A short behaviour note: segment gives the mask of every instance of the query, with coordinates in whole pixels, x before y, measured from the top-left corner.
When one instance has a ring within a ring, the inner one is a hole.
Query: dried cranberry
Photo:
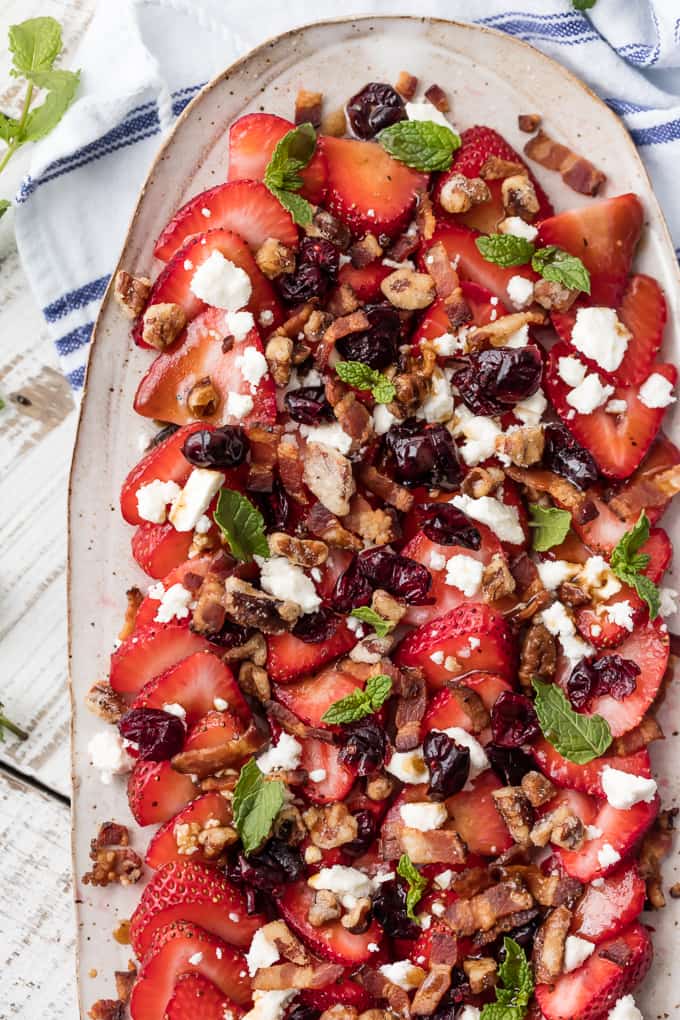
[[[436,1011],[431,1015],[431,1020],[456,1020],[460,1015],[460,1004],[479,1001],[477,996],[473,995],[465,973],[460,967],[454,967],[451,974],[451,985],[441,1000]]]
[[[182,450],[184,456],[193,466],[219,470],[235,467],[244,462],[249,450],[249,441],[243,429],[238,426],[225,426],[212,430],[199,430],[189,435],[185,441]]]
[[[318,1009],[305,1003],[301,1003],[288,1008],[285,1014],[285,1020],[318,1020],[322,1012]]]
[[[183,720],[175,715],[160,709],[140,708],[127,711],[119,721],[119,729],[121,736],[137,745],[140,759],[151,761],[161,761],[168,760],[181,751],[184,742],[186,730]]]
[[[329,287],[329,278],[320,267],[313,264],[302,264],[294,272],[280,275],[277,279],[277,283],[281,297],[286,303],[297,304],[305,302],[315,298],[323,299],[327,294]]]
[[[542,462],[545,467],[565,478],[581,490],[585,490],[597,482],[599,473],[595,461],[590,452],[583,448],[562,424],[548,424],[544,430],[545,443]]]
[[[442,801],[462,790],[469,776],[470,764],[470,749],[460,745],[446,733],[432,730],[425,738],[423,745],[423,753],[430,772],[428,791],[430,798],[435,801]]]
[[[287,411],[294,420],[308,425],[314,425],[321,421],[329,421],[333,419],[333,410],[325,395],[325,390],[323,386],[306,386],[289,392],[285,395],[284,404]]]
[[[300,244],[298,255],[298,266],[304,264],[315,265],[326,273],[330,280],[334,282],[336,280],[339,268],[339,252],[336,246],[328,240],[320,238],[305,237]]]
[[[354,816],[357,823],[357,837],[349,843],[343,844],[342,849],[343,853],[353,858],[358,857],[366,853],[373,841],[376,835],[376,818],[370,810],[360,810]]]
[[[538,721],[531,701],[525,696],[511,691],[503,691],[496,700],[493,706],[491,714],[491,725],[494,743],[504,748],[516,748],[536,738],[540,732]]]
[[[231,868],[230,879],[253,887],[261,891],[277,894],[286,884],[297,881],[305,872],[305,864],[298,850],[279,839],[273,838],[263,848],[247,857],[243,854],[239,854],[235,868]]]
[[[381,548],[374,548],[361,553],[358,557],[360,571],[373,587],[384,589],[397,598],[402,599],[411,605],[426,604],[432,581],[431,575],[427,568],[413,560]]]
[[[279,477],[277,476],[273,480],[272,491],[268,493],[251,493],[249,498],[254,499],[263,515],[267,526],[267,530],[286,531],[288,526],[291,510],[290,499]]]
[[[384,445],[393,462],[394,474],[397,480],[406,486],[423,485],[437,487],[449,491],[459,486],[462,475],[455,444],[451,435],[443,425],[425,425],[412,418],[391,426],[384,438]]]
[[[539,350],[533,344],[522,348],[491,348],[470,355],[467,365],[453,376],[453,381],[460,391],[463,401],[474,413],[482,415],[500,414],[514,404],[536,393],[540,384],[543,366]]]
[[[620,701],[635,691],[637,678],[640,674],[640,668],[635,661],[625,659],[617,654],[611,654],[596,660],[583,658],[575,666],[566,683],[566,693],[573,707],[578,710],[587,709],[593,698],[608,695]]]
[[[292,631],[293,635],[306,643],[314,644],[329,640],[335,633],[340,622],[340,617],[325,608],[321,608],[317,612],[304,614],[299,619]]]
[[[176,424],[173,423],[165,425],[157,431],[146,446],[147,451],[159,445],[175,433],[180,427]]]
[[[481,542],[481,535],[477,528],[471,524],[467,517],[450,503],[430,502],[421,504],[416,508],[416,516],[425,535],[432,541],[441,545],[455,545],[475,550],[479,549]]]
[[[373,138],[378,132],[392,124],[407,118],[406,108],[402,98],[391,85],[385,83],[371,82],[365,86],[347,102],[347,116],[354,134],[359,138],[365,140]]]
[[[529,955],[533,947],[536,934],[543,920],[539,912],[535,911],[535,916],[523,924],[511,930],[508,936],[519,944],[524,951]],[[499,950],[498,958],[502,961],[505,957],[505,949],[501,946]]]
[[[372,774],[382,766],[386,751],[386,738],[384,729],[373,716],[368,716],[358,722],[346,726],[343,731],[343,745],[339,752],[339,760],[356,770],[358,776],[364,776]]]
[[[362,574],[358,557],[354,556],[347,569],[337,579],[330,601],[333,609],[340,613],[349,614],[352,609],[370,604],[372,593],[372,588],[366,577]]]
[[[396,309],[386,304],[366,305],[363,310],[369,320],[370,328],[363,332],[353,333],[337,341],[336,348],[344,359],[362,362],[377,370],[384,369],[396,361],[401,332],[401,320]]]
[[[390,880],[380,884],[378,891],[374,895],[372,902],[373,915],[388,936],[395,938],[417,938],[421,931],[420,926],[409,918],[406,911],[406,888],[402,883],[396,880]]]
[[[431,484],[438,488],[448,491],[458,488],[462,477],[462,472],[458,458],[457,448],[449,431],[441,424],[428,425],[428,435],[434,451],[434,465]]]
[[[229,649],[239,647],[247,642],[253,633],[252,628],[246,628],[234,622],[227,618],[224,623],[220,631],[216,634],[210,635],[210,641],[224,648]]]
[[[527,773],[534,770],[535,766],[532,758],[519,748],[502,747],[492,743],[486,746],[485,751],[492,768],[506,786],[517,786]]]

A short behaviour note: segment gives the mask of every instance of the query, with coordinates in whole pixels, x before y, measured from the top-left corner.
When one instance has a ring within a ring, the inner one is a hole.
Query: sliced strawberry
[[[195,652],[210,651],[213,647],[208,641],[179,624],[156,625],[141,629],[125,640],[111,655],[110,672],[110,682],[113,689],[124,695],[133,696],[138,694],[146,683]]]
[[[633,990],[648,972],[653,956],[653,947],[647,930],[641,924],[633,924],[614,939],[604,942],[585,962],[581,967],[570,973],[562,975],[554,984],[538,984],[535,991],[537,1000],[545,1020],[604,1020],[618,1000]]]
[[[363,987],[350,978],[341,978],[332,984],[321,988],[304,990],[300,993],[299,1000],[302,1004],[309,1006],[313,1009],[323,1011],[339,1004],[354,1008],[360,1012],[364,1012],[374,1005],[374,1000]]]
[[[152,579],[161,579],[169,574],[186,559],[193,540],[193,532],[178,532],[171,523],[155,524],[148,521],[138,526],[131,540],[131,549],[133,557],[143,571]]]
[[[513,840],[495,805],[492,793],[503,785],[491,770],[486,770],[470,783],[471,789],[462,791],[447,800],[446,806],[455,828],[471,853],[495,857],[507,850],[513,845]]]
[[[544,375],[545,388],[559,416],[578,441],[591,452],[603,474],[612,478],[627,478],[640,464],[660,428],[666,408],[649,408],[640,401],[638,387],[616,387],[609,399],[626,401],[627,409],[623,414],[613,414],[606,412],[604,404],[588,414],[577,413],[566,401],[570,390],[558,373],[558,358],[570,355],[570,350],[565,344],[557,344],[551,350]],[[678,371],[670,364],[654,365],[654,372],[662,375],[675,385]]]
[[[633,630],[640,624],[647,614],[647,607],[634,590],[624,585],[618,593],[596,607],[591,604],[578,607],[573,611],[577,629],[597,649],[615,648],[625,641],[631,631],[628,627],[612,622],[607,613],[620,603],[628,603]]]
[[[628,773],[646,778],[651,778],[651,764],[648,752],[644,749],[626,756],[608,755],[601,756],[586,764],[577,764],[565,758],[543,737],[532,743],[531,752],[542,772],[556,785],[589,794],[598,797],[604,797],[601,781],[602,770],[607,766]]]
[[[568,850],[555,847],[555,854],[568,874],[584,883],[608,875],[618,867],[619,862],[631,855],[637,845],[653,823],[659,809],[659,799],[655,799],[648,803],[643,801],[626,810],[615,809],[606,801],[592,801],[593,815],[589,817],[579,811],[579,816],[584,822],[600,831],[602,835],[587,840],[579,850]],[[604,865],[598,858],[605,846],[610,847],[618,856],[613,863],[607,863],[608,849],[603,852]],[[586,795],[579,794],[580,799]]]
[[[205,716],[190,729],[186,738],[183,750],[187,751],[203,748],[221,746],[230,741],[235,739],[243,733],[244,726],[234,714],[228,711],[211,710]]]
[[[374,143],[342,138],[324,137],[319,143],[327,164],[328,178],[328,191],[327,202],[330,210],[358,234],[370,231],[377,235],[382,234],[393,236],[406,226],[414,208],[417,192],[427,187],[428,175],[420,173],[395,160],[383,149]]]
[[[155,257],[163,261],[168,261],[190,236],[203,233],[207,228],[229,230],[241,236],[254,252],[269,238],[275,238],[288,247],[297,248],[299,232],[290,215],[264,184],[253,180],[240,180],[218,185],[195,196],[182,206],[168,223],[159,237],[154,250]]]
[[[230,230],[214,229],[192,236],[172,257],[162,270],[152,287],[147,306],[162,303],[174,303],[182,307],[189,322],[206,309],[206,304],[191,291],[191,282],[197,269],[214,252],[220,252],[224,257],[247,273],[252,284],[252,293],[246,308],[258,322],[261,314],[272,313],[270,327],[274,328],[282,322],[283,314],[277,296],[271,284],[259,269],[245,241]],[[140,317],[133,330],[133,337],[139,345],[149,347],[142,339],[142,323]],[[181,338],[172,347],[180,346]]]
[[[180,704],[186,712],[186,724],[192,726],[216,708],[224,708],[220,703],[225,702],[228,709],[247,724],[251,717],[250,709],[229,667],[212,652],[210,644],[204,643],[208,647],[188,655],[148,681],[138,693],[133,703],[133,708],[149,708],[162,709],[164,704]]]
[[[262,915],[248,914],[247,903],[241,891],[231,884],[220,871],[205,864],[187,860],[168,863],[155,872],[144,890],[142,897],[131,918],[130,931],[131,944],[138,958],[143,959],[150,946],[152,936],[156,930],[175,921],[188,921],[198,924],[199,920],[202,928],[238,948],[248,948],[254,932],[265,922]]]
[[[241,340],[234,340],[227,352],[223,349],[222,340],[230,334],[227,316],[223,310],[208,308],[187,327],[184,343],[158,355],[139,384],[134,403],[135,411],[144,416],[182,425],[195,419],[188,405],[189,394],[196,384],[208,378],[218,396],[216,411],[208,420],[216,425],[273,424],[276,420],[275,384],[268,371],[259,381],[255,387],[245,378],[240,368],[245,349],[253,348],[263,355],[263,349],[258,330],[254,328]],[[249,410],[230,411],[228,400],[230,394],[237,394],[250,399]]]
[[[244,179],[263,180],[265,170],[278,143],[295,125],[286,119],[267,113],[246,114],[233,123],[229,131],[229,164],[228,181],[234,181]],[[314,204],[321,203],[326,193],[326,166],[324,158],[318,147],[309,164],[301,173],[303,184],[300,194]]]
[[[380,945],[382,938],[382,930],[376,921],[372,921],[367,930],[362,935],[351,934],[339,921],[334,921],[321,927],[315,927],[308,921],[308,914],[315,895],[313,889],[303,880],[287,885],[277,903],[283,917],[290,927],[309,947],[314,953],[331,962],[352,966],[369,963],[373,956],[369,947],[373,944]]]
[[[137,760],[128,781],[127,792],[130,809],[137,823],[141,826],[166,822],[184,808],[199,792],[190,777],[174,770],[169,761],[156,762]]]
[[[461,605],[439,618],[419,627],[405,638],[398,647],[395,658],[398,665],[419,667],[422,671],[431,687],[442,687],[452,677],[475,670],[497,673],[508,679],[514,674],[515,650],[509,628],[501,615],[483,604],[467,603]],[[443,662],[433,661],[432,656],[443,652]],[[472,647],[478,639],[480,645]]]
[[[469,178],[478,177],[485,162],[491,156],[523,165],[535,188],[539,206],[537,220],[553,215],[553,208],[548,198],[538,182],[519,155],[500,134],[490,127],[477,125],[463,131],[461,135],[461,145],[456,153],[450,170],[441,175],[434,191],[434,198],[438,205],[442,188],[454,173],[463,174]],[[502,180],[491,180],[487,182],[491,195],[490,200],[472,208],[469,212],[455,217],[456,221],[460,221],[471,227],[490,233],[495,232],[498,222],[505,217],[501,193],[502,187]],[[443,215],[449,215],[442,210]]]
[[[466,674],[463,685],[457,694],[455,689],[443,689],[436,694],[430,702],[422,722],[421,730],[424,736],[433,729],[442,730],[449,728],[459,727],[471,732],[475,732],[472,720],[464,708],[460,692],[469,689],[479,696],[487,711],[491,710],[500,693],[514,689],[504,677],[485,672]]]
[[[177,922],[166,926],[155,933],[148,955],[143,962],[130,1001],[130,1013],[132,1020],[163,1020],[167,1005],[172,997],[175,983],[183,973],[199,974],[210,981],[224,994],[241,1006],[249,1006],[251,1001],[251,989],[245,957],[240,951],[194,924],[186,922]]]
[[[571,933],[598,944],[616,935],[635,920],[644,908],[646,896],[646,887],[635,862],[618,869],[603,880],[598,886],[588,885],[584,893],[577,903],[573,913]]]
[[[168,591],[174,584],[179,584],[191,591],[197,591],[197,586],[207,573],[213,558],[212,553],[202,556],[188,559],[172,570],[162,581],[164,591]],[[135,619],[135,628],[139,629],[154,624],[160,603],[160,599],[147,594],[139,606]],[[185,617],[182,622],[189,626],[189,617]]]
[[[325,725],[322,721],[323,714],[336,702],[358,690],[363,688],[364,684],[352,673],[331,667],[318,675],[295,683],[277,686],[274,693],[278,700],[307,724],[313,726]]]
[[[164,1016],[164,1020],[194,1020],[198,1015],[203,1020],[224,1020],[228,1016],[238,1020],[244,1015],[244,1011],[225,995],[211,981],[200,974],[186,973],[180,976],[176,982]]]
[[[336,630],[330,637],[321,642],[304,642],[289,632],[267,637],[268,656],[267,661],[267,669],[270,677],[280,683],[288,683],[298,677],[313,673],[334,659],[350,651],[357,642],[357,636],[347,625],[345,619],[339,618]]]
[[[138,525],[144,523],[137,509],[137,490],[144,485],[157,481],[173,481],[180,486],[184,485],[192,470],[192,466],[182,454],[182,448],[188,436],[194,432],[203,429],[212,430],[212,426],[196,422],[174,432],[165,440],[153,446],[130,471],[123,482],[120,502],[122,515],[128,523]]]
[[[451,927],[447,922],[434,918],[428,929],[422,931],[415,942],[408,942],[408,957],[414,964],[428,971],[430,964],[433,938],[437,935],[451,936]],[[459,940],[459,956],[462,957]],[[423,908],[421,903],[419,909]]]
[[[226,825],[232,821],[232,813],[225,798],[218,792],[210,792],[196,798],[172,818],[165,822],[153,836],[146,851],[145,862],[150,868],[157,869],[168,863],[187,861],[187,856],[179,852],[175,830],[183,826],[198,825],[200,830],[206,828],[206,823]],[[210,858],[205,856],[205,846],[198,842],[196,852],[191,854],[191,860],[210,864]]]
[[[671,497],[667,489],[657,484],[657,476],[669,471],[680,463],[680,450],[663,433],[659,433],[639,467],[611,499],[609,506],[629,527],[639,519],[640,513],[644,509],[652,525],[659,521],[669,504]]]
[[[341,267],[338,276],[338,284],[351,286],[357,297],[362,303],[371,301],[375,299],[382,300],[380,286],[383,280],[395,270],[391,267],[385,266],[381,261],[377,260],[361,268],[355,268],[350,262]]]
[[[314,781],[310,778],[304,788],[304,794],[314,803],[327,803],[343,801],[350,791],[356,779],[355,771],[339,761],[339,747],[312,737],[301,739],[302,750],[300,767],[310,773],[323,771],[325,778]]]
[[[580,206],[546,219],[540,224],[538,244],[555,245],[580,258],[594,277],[602,274],[624,276],[629,273],[634,251],[639,238],[643,221],[643,209],[637,196],[630,193]]]
[[[442,223],[437,227],[431,241],[425,245],[421,258],[421,265],[425,266],[424,259],[431,244],[442,242],[449,257],[454,263],[461,278],[478,284],[505,304],[509,301],[507,288],[511,279],[518,275],[533,281],[539,278],[528,264],[506,268],[485,260],[476,246],[475,239],[480,236],[478,232],[456,224]]]
[[[462,293],[472,313],[474,324],[478,326],[486,325],[505,313],[506,309],[492,293],[484,287],[465,279],[461,284]],[[451,324],[446,311],[446,307],[442,299],[436,299],[424,313],[417,329],[413,336],[413,344],[418,345],[424,340],[432,340],[451,332]]]

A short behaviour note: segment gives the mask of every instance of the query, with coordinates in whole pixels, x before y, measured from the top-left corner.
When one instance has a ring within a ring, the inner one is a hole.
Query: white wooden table
[[[74,1020],[77,1014],[74,984],[74,921],[70,876],[70,783],[65,594],[67,478],[76,423],[76,408],[22,270],[13,237],[12,211],[0,221],[0,395],[7,406],[0,413],[0,546],[3,555],[0,570],[0,697],[9,716],[31,732],[25,744],[8,735],[0,751],[0,956],[4,962],[0,1018]],[[9,75],[10,62],[6,44],[8,27],[29,17],[52,15],[62,23],[66,48],[65,67],[91,16],[96,0],[2,0],[0,7],[0,110],[17,115],[20,88]],[[30,160],[28,147],[16,155],[0,178],[0,196],[13,196]]]

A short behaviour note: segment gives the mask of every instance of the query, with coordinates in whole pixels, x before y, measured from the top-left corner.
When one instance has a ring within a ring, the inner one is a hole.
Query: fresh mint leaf
[[[393,383],[383,374],[360,361],[341,361],[336,366],[336,372],[342,381],[357,389],[370,390],[377,403],[386,404],[392,402],[396,394],[396,389]]]
[[[384,637],[392,631],[395,625],[393,621],[387,620],[382,617],[374,610],[366,605],[352,610],[351,615],[365,623],[373,628],[378,637]]]
[[[586,764],[602,755],[612,743],[612,735],[608,722],[599,715],[586,716],[574,710],[561,688],[555,683],[544,683],[534,677],[533,684],[536,694],[534,706],[542,732],[546,738],[562,756],[577,764]]]
[[[328,708],[322,717],[322,721],[334,725],[351,723],[376,712],[384,703],[390,695],[392,690],[392,679],[383,673],[368,678],[365,689],[358,689],[335,703]]]
[[[79,83],[79,72],[57,70],[32,73],[29,77],[37,86],[48,89],[48,94],[42,104],[30,110],[19,138],[20,143],[39,140],[48,134],[60,121],[73,100]]]
[[[10,144],[19,134],[20,125],[19,121],[4,114],[0,113],[0,140]]]
[[[649,554],[638,552],[647,541],[650,533],[650,522],[643,510],[636,524],[622,536],[612,552],[610,562],[611,569],[620,580],[632,587],[648,606],[650,619],[654,619],[658,616],[660,608],[660,594],[657,586],[643,572],[651,562]]]
[[[544,507],[531,503],[529,507],[531,516],[530,526],[534,529],[532,546],[535,551],[544,552],[564,541],[569,531],[571,524],[571,515],[568,511],[552,507]]]
[[[572,5],[575,10],[580,11],[585,11],[593,8],[598,0],[572,0]]]
[[[476,240],[476,245],[485,260],[506,268],[526,264],[530,261],[535,250],[534,245],[526,239],[510,234],[491,234],[479,236]]]
[[[280,203],[291,215],[295,223],[301,226],[308,226],[312,221],[314,207],[308,201],[298,194],[292,191],[288,191],[274,186],[270,186],[269,190]]]
[[[453,154],[461,145],[460,137],[449,127],[430,121],[418,121],[402,120],[380,131],[376,140],[394,158],[412,168],[426,172],[447,170],[451,165]]]
[[[314,153],[317,139],[314,127],[309,123],[304,123],[286,133],[277,144],[265,170],[264,183],[277,200],[291,215],[295,223],[306,227],[312,222],[313,206],[297,193],[304,183],[300,173],[308,164]]]
[[[0,199],[0,219],[4,215],[11,206],[11,202],[5,199]],[[4,406],[4,401],[0,409],[1,410]]]
[[[248,498],[236,491],[224,487],[220,492],[214,519],[226,537],[233,555],[237,559],[243,561],[251,561],[255,555],[268,558],[270,554],[265,531],[264,517]]]
[[[555,246],[549,246],[536,250],[531,260],[532,269],[545,279],[560,284],[569,289],[581,291],[590,294],[591,285],[589,272],[580,259]]]
[[[408,885],[406,900],[406,906],[407,916],[412,920],[419,924],[418,918],[415,913],[415,907],[420,900],[428,884],[427,878],[421,874],[412,862],[408,854],[403,854],[400,858],[397,867],[397,874],[406,881]]]
[[[484,1005],[480,1020],[523,1020],[527,1013],[528,1005],[534,990],[534,984],[531,969],[523,949],[514,939],[506,936],[504,940],[505,957],[499,968],[499,983],[496,987],[496,1003]]]
[[[28,76],[31,72],[50,70],[62,48],[61,26],[53,17],[37,17],[9,27],[9,47],[13,57],[14,75]]]
[[[232,803],[234,822],[242,842],[246,855],[256,850],[270,834],[273,823],[285,801],[283,781],[266,779],[255,760],[251,758],[242,768],[235,789]]]

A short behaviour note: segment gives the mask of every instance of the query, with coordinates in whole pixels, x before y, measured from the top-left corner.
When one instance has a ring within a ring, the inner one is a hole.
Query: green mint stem
[[[19,127],[17,133],[18,137],[22,137],[32,100],[34,87],[32,82],[29,82],[24,100]],[[9,161],[18,147],[15,139],[9,146],[3,157],[0,161],[0,174],[4,170]]]
[[[29,735],[27,731],[24,730],[14,723],[3,714],[5,713],[0,713],[0,731],[4,728],[16,736],[20,740],[24,741],[28,739]]]

